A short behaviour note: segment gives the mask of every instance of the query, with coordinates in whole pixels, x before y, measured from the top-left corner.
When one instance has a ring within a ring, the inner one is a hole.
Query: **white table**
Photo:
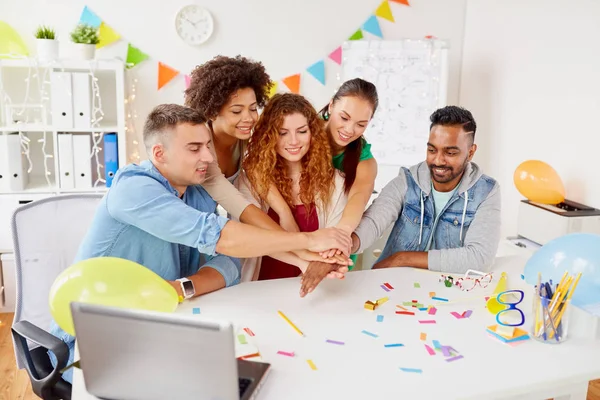
[[[477,288],[467,293],[438,282],[439,273],[407,268],[350,272],[344,281],[328,280],[320,285],[315,292],[304,298],[298,297],[299,279],[245,283],[186,302],[176,312],[196,317],[227,319],[234,322],[239,334],[248,326],[255,334],[248,345],[240,345],[236,339],[238,356],[259,350],[263,360],[272,364],[272,370],[260,394],[259,399],[378,399],[389,398],[534,399],[557,398],[585,400],[589,380],[600,378],[600,341],[574,333],[567,341],[559,345],[544,344],[531,340],[516,347],[511,347],[490,338],[484,328],[495,323],[494,316],[485,309],[484,295],[492,292],[497,279],[486,289]],[[508,289],[530,289],[520,277],[526,259],[515,257],[505,257],[496,259],[494,270],[508,272]],[[441,354],[429,355],[420,339],[420,332],[427,332],[427,344],[434,339],[457,350],[465,358],[447,363]],[[435,317],[418,310],[414,316],[395,314],[396,304],[414,300],[439,308]],[[72,399],[92,399],[85,390],[81,371],[75,370]],[[375,311],[364,310],[363,305],[366,300],[374,300],[386,296],[391,299]],[[306,335],[302,338],[276,313],[281,309]],[[447,299],[469,299],[446,304],[429,299],[430,290]],[[528,290],[522,308],[528,319],[531,313],[531,297]],[[474,310],[469,319],[456,319],[449,312]],[[423,369],[422,374],[403,372],[399,367]],[[292,358],[276,354],[278,350],[295,352],[296,356]],[[395,289],[387,293],[379,286],[388,281]],[[405,347],[383,348],[386,343],[403,343]],[[438,323],[429,325],[418,323],[422,319],[435,319]],[[380,337],[375,338],[362,334],[362,329],[377,333]],[[318,369],[314,371],[309,368],[306,359],[312,359]],[[325,339],[344,341],[345,345],[328,344]],[[193,307],[201,308],[201,316],[192,315]],[[378,314],[384,315],[384,322],[375,322]],[[414,282],[419,282],[422,288],[414,288]],[[529,320],[524,327],[529,329]]]

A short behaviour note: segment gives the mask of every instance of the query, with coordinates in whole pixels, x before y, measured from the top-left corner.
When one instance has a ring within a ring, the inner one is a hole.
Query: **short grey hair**
[[[151,155],[152,146],[158,142],[164,143],[169,131],[181,124],[201,125],[206,123],[206,120],[201,113],[192,108],[176,104],[162,104],[155,107],[150,113],[146,119],[143,130],[143,139],[148,155]]]

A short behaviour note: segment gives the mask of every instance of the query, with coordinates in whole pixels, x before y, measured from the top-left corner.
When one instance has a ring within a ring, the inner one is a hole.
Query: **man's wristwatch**
[[[188,299],[194,296],[195,294],[195,289],[192,281],[187,278],[184,277],[176,280],[180,282],[184,299]]]

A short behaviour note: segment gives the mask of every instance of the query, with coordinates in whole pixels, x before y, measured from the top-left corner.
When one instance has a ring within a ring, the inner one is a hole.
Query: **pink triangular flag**
[[[188,89],[190,85],[191,81],[191,77],[189,75],[185,75],[185,85],[186,89]]]
[[[331,53],[329,54],[329,58],[335,62],[339,65],[341,65],[342,61],[342,47],[340,46]]]

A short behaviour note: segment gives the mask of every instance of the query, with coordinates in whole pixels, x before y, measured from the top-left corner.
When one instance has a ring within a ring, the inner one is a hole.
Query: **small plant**
[[[38,39],[45,39],[54,40],[55,38],[55,30],[50,27],[42,25],[43,26],[39,26],[35,32],[35,37]]]
[[[79,24],[71,33],[71,39],[74,43],[89,44],[97,44],[99,41],[98,30],[92,26],[85,24]]]

